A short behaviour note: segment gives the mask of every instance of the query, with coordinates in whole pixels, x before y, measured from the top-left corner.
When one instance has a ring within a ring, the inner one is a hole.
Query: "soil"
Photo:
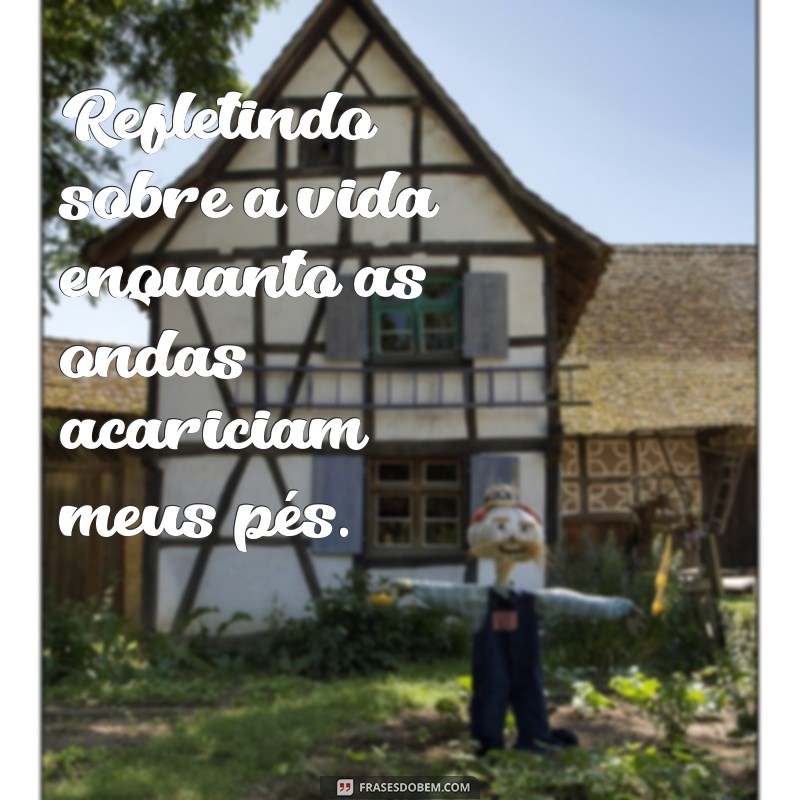
[[[45,708],[43,723],[43,750],[57,752],[72,746],[87,748],[105,747],[112,750],[136,746],[155,736],[168,733],[173,720],[192,717],[194,710],[189,708],[163,707],[104,708],[100,707],[78,708],[52,706]]]
[[[406,753],[414,764],[458,758],[458,754],[469,750],[466,722],[457,718],[449,718],[433,710],[416,710],[403,713],[384,725],[370,725],[344,731],[304,764],[303,775],[281,777],[271,776],[250,788],[242,800],[301,800],[320,797],[317,775],[340,770],[347,761],[347,753],[378,748],[396,755]],[[192,719],[194,709],[170,707],[104,708],[81,709],[50,707],[44,712],[44,750],[59,751],[72,745],[92,748],[101,746],[111,750],[136,746],[150,738],[168,733],[174,721]],[[577,732],[583,746],[599,749],[637,741],[647,744],[659,742],[658,733],[647,718],[631,706],[620,703],[594,716],[587,716],[565,704],[550,712],[553,727],[567,727]],[[709,751],[716,758],[727,783],[747,798],[757,797],[756,738],[734,739],[727,734],[735,727],[731,713],[721,713],[698,721],[689,728],[689,741]],[[368,761],[354,761],[351,766],[353,776],[389,773]]]

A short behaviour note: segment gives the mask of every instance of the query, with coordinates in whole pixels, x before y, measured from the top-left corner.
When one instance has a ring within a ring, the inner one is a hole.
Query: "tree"
[[[262,8],[277,6],[278,0],[44,0],[42,22],[42,173],[43,267],[48,274],[75,260],[82,245],[100,231],[89,219],[65,223],[58,215],[61,191],[68,185],[83,185],[96,190],[104,179],[120,176],[122,157],[115,151],[108,150],[98,153],[77,140],[59,117],[64,102],[78,92],[102,86],[110,80],[144,106],[160,98],[175,98],[182,90],[197,93],[197,104],[212,105],[228,91],[244,89],[234,62],[234,49],[250,36]],[[46,296],[54,299],[43,280]]]

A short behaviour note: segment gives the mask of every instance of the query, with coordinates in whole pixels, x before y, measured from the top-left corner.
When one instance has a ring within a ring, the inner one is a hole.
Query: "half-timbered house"
[[[756,251],[753,246],[643,245],[615,246],[608,267],[573,336],[563,360],[585,367],[573,375],[574,389],[590,404],[566,408],[562,416],[564,431],[561,496],[562,535],[569,544],[586,536],[602,541],[610,534],[623,541],[638,523],[636,511],[664,496],[656,515],[666,526],[690,516],[717,535],[722,567],[754,568],[757,560],[756,309],[757,287]]]
[[[218,607],[221,620],[237,610],[251,613],[256,628],[275,607],[299,615],[312,597],[356,565],[378,574],[486,581],[482,566],[466,563],[464,535],[469,517],[491,481],[519,483],[523,500],[541,511],[551,541],[558,531],[560,397],[556,362],[604,268],[609,247],[520,184],[370,0],[323,0],[251,94],[264,108],[318,109],[327,91],[344,93],[339,105],[366,108],[380,131],[374,138],[360,141],[258,139],[217,141],[174,185],[225,188],[235,210],[213,221],[190,205],[176,218],[127,219],[86,248],[91,265],[267,266],[297,248],[307,251],[307,264],[326,264],[335,269],[345,290],[338,298],[159,298],[149,308],[152,344],[166,328],[181,331],[175,346],[237,344],[247,349],[247,371],[235,382],[205,378],[152,378],[146,415],[159,419],[198,417],[218,408],[226,419],[252,418],[255,409],[268,409],[274,418],[357,417],[370,442],[359,452],[292,450],[210,451],[198,440],[148,455],[148,505],[211,503],[218,509],[212,535],[203,540],[146,537],[144,561],[145,623],[167,631],[196,606]],[[303,186],[336,188],[343,178],[355,178],[359,187],[374,186],[389,169],[403,174],[397,186],[429,187],[441,210],[435,218],[343,219],[333,210],[309,220],[291,208],[285,217],[252,219],[242,213],[240,199],[252,186],[277,187],[290,198]],[[316,540],[278,536],[254,540],[242,554],[231,541],[234,513],[243,502],[279,509],[292,489],[298,491],[294,503],[330,502],[349,535]],[[428,270],[422,296],[414,300],[365,299],[352,292],[352,275],[363,266],[397,266],[410,262]],[[519,578],[535,585],[543,581],[533,566]]]

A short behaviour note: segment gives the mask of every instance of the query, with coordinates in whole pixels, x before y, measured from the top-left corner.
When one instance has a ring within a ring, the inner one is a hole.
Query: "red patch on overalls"
[[[509,611],[496,611],[492,612],[492,629],[496,631],[513,631],[517,629],[518,625],[518,617],[516,611],[513,610]]]

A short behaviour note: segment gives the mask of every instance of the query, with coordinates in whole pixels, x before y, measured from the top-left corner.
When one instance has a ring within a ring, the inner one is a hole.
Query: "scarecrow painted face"
[[[487,504],[475,516],[468,530],[468,539],[471,554],[476,557],[516,563],[531,560],[542,563],[544,559],[545,543],[543,528],[533,512],[524,506],[504,500],[501,504]]]

